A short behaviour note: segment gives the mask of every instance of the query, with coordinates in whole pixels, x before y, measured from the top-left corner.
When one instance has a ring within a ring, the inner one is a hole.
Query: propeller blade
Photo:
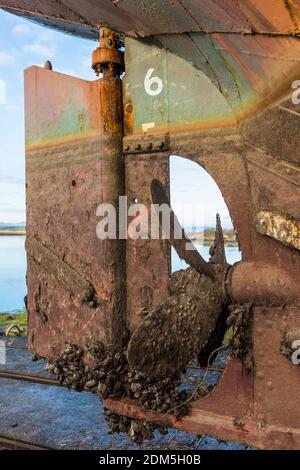
[[[128,346],[127,355],[129,364],[147,377],[159,377],[169,375],[179,374],[196,355],[204,349],[216,327],[218,319],[222,313],[222,294],[216,283],[209,277],[199,273],[192,268],[188,268],[185,272],[180,271],[174,274],[173,295],[164,303],[152,310],[132,335]]]
[[[193,245],[190,239],[185,234],[184,230],[181,226],[172,208],[171,208],[169,199],[161,182],[157,179],[153,179],[151,185],[151,191],[153,204],[161,206],[161,205],[165,204],[169,207],[171,212],[170,221],[170,233],[169,242],[175,249],[179,257],[198,272],[215,279],[215,272],[211,265],[204,260]],[[165,231],[160,217],[159,221],[162,232]],[[187,246],[193,247],[193,249],[186,249]]]

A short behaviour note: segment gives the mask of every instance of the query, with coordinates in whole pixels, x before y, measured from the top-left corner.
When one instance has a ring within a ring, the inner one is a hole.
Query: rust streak
[[[289,15],[294,26],[296,34],[297,33],[299,33],[299,27],[297,19],[297,13],[296,13],[294,5],[293,5],[291,0],[284,0],[284,3]]]

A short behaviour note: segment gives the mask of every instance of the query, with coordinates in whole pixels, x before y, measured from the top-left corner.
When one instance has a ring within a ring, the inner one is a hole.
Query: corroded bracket
[[[105,73],[108,71],[115,74],[119,77],[124,70],[124,52],[120,50],[123,46],[122,36],[120,33],[113,31],[103,26],[100,30],[100,43],[98,48],[93,51],[92,58],[92,67],[98,77],[100,73]]]

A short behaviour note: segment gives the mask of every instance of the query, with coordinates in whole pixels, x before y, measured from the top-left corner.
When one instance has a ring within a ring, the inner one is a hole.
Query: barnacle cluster
[[[83,347],[68,343],[63,353],[59,356],[49,361],[47,370],[57,375],[59,382],[76,391],[84,390],[96,393],[102,399],[117,399],[128,398],[136,400],[142,408],[164,413],[173,414],[178,420],[189,412],[188,400],[189,392],[178,389],[180,382],[180,376],[167,376],[157,379],[144,376],[133,368],[129,366],[125,352],[107,350],[101,342],[91,342]],[[158,428],[163,433],[167,432],[167,428],[163,427],[158,423],[144,423],[111,413],[107,409],[106,416],[109,421],[110,432],[126,432],[136,443],[140,444],[144,439],[152,439],[154,429]],[[202,396],[207,393],[207,389],[203,388]]]

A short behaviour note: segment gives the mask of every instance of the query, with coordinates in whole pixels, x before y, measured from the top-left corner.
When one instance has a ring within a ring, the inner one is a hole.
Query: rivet
[[[265,377],[263,372],[262,371],[258,371],[256,375],[257,375],[257,378],[261,379],[265,379],[263,378]]]

